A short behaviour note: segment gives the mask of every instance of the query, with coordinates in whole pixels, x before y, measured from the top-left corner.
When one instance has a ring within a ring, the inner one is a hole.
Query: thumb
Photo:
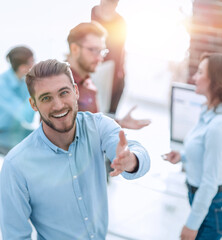
[[[132,107],[129,111],[127,115],[131,115],[131,114],[137,107],[137,105],[136,105]]]
[[[123,147],[127,145],[127,139],[126,138],[123,130],[122,129],[119,133],[119,137],[120,141],[119,142],[120,146],[124,146]]]

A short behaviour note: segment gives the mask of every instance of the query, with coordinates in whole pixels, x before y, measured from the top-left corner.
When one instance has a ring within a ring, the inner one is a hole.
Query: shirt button
[[[79,197],[78,200],[82,200],[82,197]]]
[[[88,101],[90,103],[92,103],[92,98],[89,98]]]
[[[72,153],[69,153],[70,158],[72,155]]]
[[[87,221],[88,219],[88,217],[84,217],[86,218],[83,220]]]
[[[72,177],[75,179],[78,177],[75,175]]]
[[[93,239],[94,237],[94,235],[91,235],[90,238]]]

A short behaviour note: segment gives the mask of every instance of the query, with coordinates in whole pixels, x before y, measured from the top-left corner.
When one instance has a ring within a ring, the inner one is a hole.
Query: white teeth
[[[53,117],[58,118],[65,116],[68,112],[67,110],[67,112],[57,115],[53,115]]]

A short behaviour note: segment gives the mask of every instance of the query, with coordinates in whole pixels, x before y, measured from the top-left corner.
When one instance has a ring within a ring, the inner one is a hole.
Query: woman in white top
[[[165,159],[174,164],[182,160],[186,171],[189,201],[191,205],[191,211],[186,223],[182,230],[181,235],[181,240],[192,240],[196,239],[201,240],[219,240],[222,235],[222,54],[215,54],[203,54],[197,72],[193,77],[196,85],[196,93],[206,96],[207,100],[206,104],[203,106],[199,121],[197,124],[185,139],[183,152],[172,151],[165,155]]]

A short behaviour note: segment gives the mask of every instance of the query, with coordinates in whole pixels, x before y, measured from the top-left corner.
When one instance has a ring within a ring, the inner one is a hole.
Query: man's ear
[[[76,95],[77,101],[79,98],[79,92],[77,84],[74,84],[74,88]]]
[[[35,100],[31,97],[30,96],[29,101],[31,106],[34,111],[38,111],[37,107],[36,106]]]
[[[77,55],[79,53],[80,47],[75,43],[71,43],[70,46],[70,51],[72,55]]]

